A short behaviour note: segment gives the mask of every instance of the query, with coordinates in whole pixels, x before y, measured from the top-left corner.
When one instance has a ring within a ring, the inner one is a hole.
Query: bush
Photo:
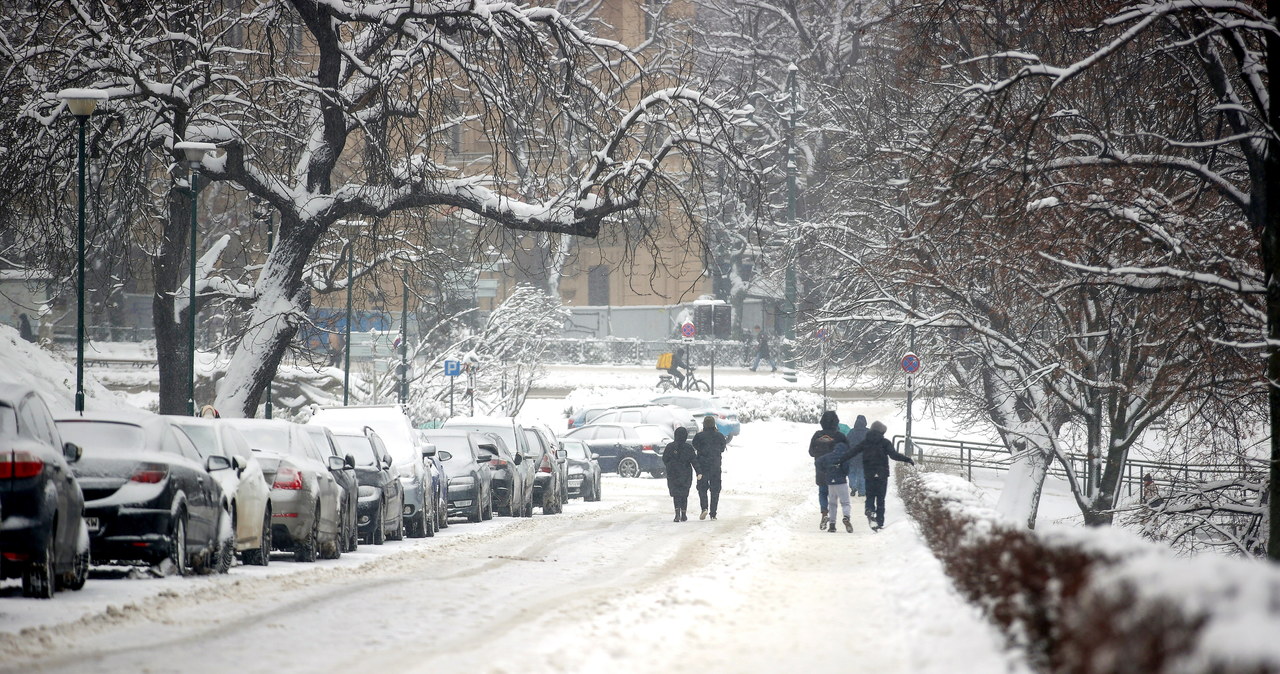
[[[1101,673],[1200,672],[1280,672],[1280,652],[1260,634],[1280,634],[1280,573],[1272,566],[1246,560],[1214,558],[1176,559],[1166,550],[1114,529],[1073,529],[1039,534],[1003,520],[983,504],[980,490],[953,476],[898,470],[896,479],[906,507],[958,589],[985,612],[1014,645],[1024,649],[1033,668],[1043,672]]]

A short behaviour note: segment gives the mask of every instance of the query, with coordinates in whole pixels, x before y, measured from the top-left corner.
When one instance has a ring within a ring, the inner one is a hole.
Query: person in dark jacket
[[[846,531],[852,534],[850,495],[846,485],[847,466],[853,459],[853,452],[847,443],[840,442],[834,450],[817,458],[816,462],[822,475],[823,481],[828,490],[828,502],[830,506],[830,516],[828,522],[828,532],[836,532],[836,518],[839,510],[838,506],[843,507],[843,524]]]
[[[675,382],[675,388],[683,390],[687,372],[689,368],[686,351],[683,346],[673,351],[670,367],[666,370],[673,378]]]
[[[818,487],[818,492],[821,514],[820,529],[826,529],[828,522],[828,489],[822,469],[817,464],[818,458],[834,450],[837,444],[848,443],[847,438],[839,429],[839,418],[834,410],[826,410],[820,420],[820,429],[813,434],[809,449],[809,455],[815,459],[815,482]]]
[[[848,486],[852,496],[866,496],[865,474],[862,458],[856,458],[848,462]],[[858,414],[853,428],[846,435],[850,448],[858,446],[865,438],[868,428],[866,417]]]
[[[706,519],[709,513],[711,520],[716,520],[719,496],[721,489],[721,460],[727,444],[725,437],[718,431],[714,417],[709,415],[703,417],[702,429],[693,437],[692,444],[697,454],[698,478],[696,486],[701,510],[700,519]],[[710,492],[710,500],[708,505],[708,492]]]
[[[19,317],[19,331],[21,339],[30,342],[36,342],[36,336],[27,314],[23,313]]]
[[[675,439],[664,448],[663,458],[669,493],[673,500],[675,511],[675,522],[687,521],[687,508],[688,494],[697,468],[697,456],[693,447],[687,442],[688,432],[684,427],[677,427],[675,431]]]
[[[756,358],[750,370],[754,372],[759,366],[762,360],[767,360],[771,366],[773,372],[777,372],[777,363],[771,355],[768,339],[765,332],[758,332],[757,341]],[[759,326],[756,326],[756,330],[759,331]]]
[[[861,454],[865,473],[867,495],[864,508],[870,525],[874,531],[883,527],[885,510],[884,499],[886,493],[889,470],[888,458],[914,465],[914,460],[894,450],[892,442],[884,437],[887,427],[882,423],[877,421],[872,423],[863,441],[853,448],[852,456]]]

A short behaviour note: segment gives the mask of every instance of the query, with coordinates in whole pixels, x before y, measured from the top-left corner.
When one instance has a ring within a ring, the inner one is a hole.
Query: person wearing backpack
[[[816,459],[828,492],[828,501],[830,508],[827,532],[836,532],[836,518],[841,507],[843,510],[843,524],[846,531],[852,534],[850,494],[846,482],[846,475],[848,471],[848,465],[852,460],[853,452],[847,443],[839,442],[834,450]]]
[[[893,459],[914,466],[914,460],[894,450],[892,442],[883,436],[888,429],[880,420],[872,423],[863,441],[853,448],[851,456],[861,455],[864,467],[867,493],[864,508],[870,526],[875,532],[884,527],[885,499],[889,472],[888,459]]]
[[[847,439],[843,433],[839,431],[839,418],[834,410],[826,410],[820,420],[820,429],[813,434],[809,449],[809,455],[815,459],[815,481],[818,487],[818,494],[821,513],[820,529],[826,529],[828,524],[828,496],[829,492],[824,469],[818,464],[818,459],[835,450],[836,445],[842,443],[848,444]]]
[[[848,486],[852,496],[866,496],[866,489],[864,467],[862,458],[855,458],[848,462]],[[868,423],[865,415],[858,415],[853,428],[846,433],[850,448],[857,447],[865,438],[868,428]]]

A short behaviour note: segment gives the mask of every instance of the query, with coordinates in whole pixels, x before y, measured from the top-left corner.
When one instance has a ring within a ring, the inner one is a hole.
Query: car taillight
[[[642,451],[652,452],[656,451],[653,445],[644,445],[641,447]]]
[[[0,456],[0,479],[22,479],[37,476],[43,471],[44,462],[32,453],[24,451],[15,451],[7,452]]]
[[[134,482],[153,484],[163,481],[168,476],[168,466],[164,464],[148,463],[144,463],[138,467],[134,474],[129,479]]]
[[[302,473],[295,468],[285,466],[279,469],[272,485],[272,489],[301,490],[303,487]]]
[[[723,414],[717,414],[716,416],[721,419],[727,419],[727,415]]]
[[[489,466],[499,468],[508,466],[508,462],[502,459],[494,458],[489,461]]]

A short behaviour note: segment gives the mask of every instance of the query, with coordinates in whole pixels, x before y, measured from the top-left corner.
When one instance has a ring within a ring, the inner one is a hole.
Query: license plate
[[[89,533],[95,533],[99,532],[101,527],[99,519],[95,517],[84,517],[86,527]]]

